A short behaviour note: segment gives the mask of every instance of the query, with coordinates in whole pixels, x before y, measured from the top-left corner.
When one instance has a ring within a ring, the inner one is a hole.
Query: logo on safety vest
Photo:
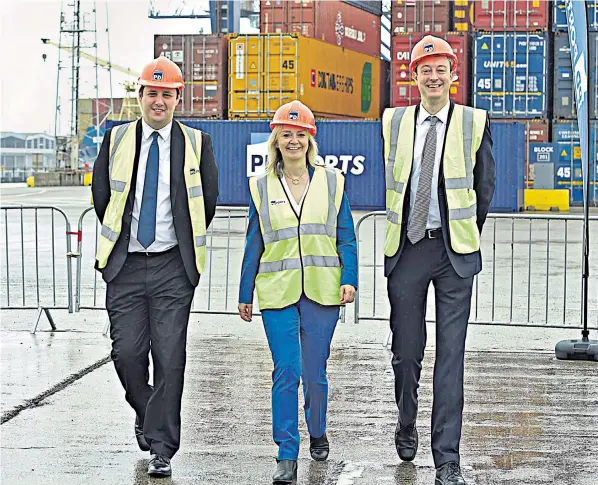
[[[190,169],[190,175],[193,175],[199,172],[199,169],[198,169],[194,167]]]
[[[424,45],[424,52],[429,53],[433,51],[434,49],[434,44],[430,43]]]
[[[153,77],[152,79],[156,81],[162,81],[163,77],[163,71],[154,71],[153,73]]]
[[[287,202],[286,199],[280,199],[276,200],[271,200],[270,203],[273,206],[277,205],[284,204]]]
[[[298,111],[290,111],[288,117],[289,120],[299,120],[299,115]]]

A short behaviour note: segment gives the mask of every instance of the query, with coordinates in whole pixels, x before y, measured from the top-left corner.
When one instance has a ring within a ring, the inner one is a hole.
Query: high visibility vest
[[[106,267],[110,255],[120,235],[122,227],[122,220],[131,185],[136,147],[136,122],[131,122],[114,128],[111,132],[109,151],[109,175],[111,194],[102,225],[96,257],[99,269]],[[177,122],[181,128],[185,139],[185,149],[184,172],[194,244],[195,256],[195,261],[198,273],[202,274],[205,262],[206,252],[206,229],[203,193],[200,174],[201,151],[202,147],[201,143],[202,137],[201,132]]]
[[[477,224],[477,211],[473,172],[476,161],[476,154],[482,140],[487,118],[486,111],[455,104],[447,130],[443,161],[443,170],[448,208],[448,222],[451,247],[457,254],[470,254],[480,249],[480,236]],[[383,116],[383,126],[385,166],[387,219],[384,252],[386,256],[391,257],[396,254],[400,244],[405,189],[409,181],[412,166],[415,129],[415,105],[404,108],[386,109]]]
[[[264,247],[256,280],[256,287],[260,309],[279,309],[298,302],[303,292],[310,299],[322,305],[340,305],[340,287],[341,265],[336,245],[337,217],[343,196],[344,177],[338,169],[315,167],[313,175],[298,218],[280,181],[275,173],[265,174],[249,179],[250,190],[253,201],[258,212]]]

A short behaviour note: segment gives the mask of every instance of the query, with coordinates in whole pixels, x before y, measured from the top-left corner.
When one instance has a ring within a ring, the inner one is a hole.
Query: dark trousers
[[[125,398],[135,411],[143,426],[144,435],[151,448],[151,452],[172,457],[180,447],[180,412],[185,370],[187,329],[194,288],[187,277],[178,247],[160,254],[130,253],[121,271],[107,286],[106,305],[111,323],[112,357],[119,378],[125,390]],[[149,353],[151,348],[153,365],[153,388],[148,384]]]
[[[418,390],[426,339],[426,327],[425,322],[427,295],[430,282],[434,283],[436,304],[436,357],[433,382],[432,430],[431,439],[434,462],[437,467],[449,461],[459,461],[459,446],[462,425],[464,357],[465,343],[471,300],[473,277],[460,278],[451,265],[442,238],[424,239],[413,246],[407,239],[402,253],[387,282],[391,311],[390,323],[393,334],[392,343],[393,358],[392,362],[395,378],[395,395],[401,426],[409,425],[416,420],[418,408]]]

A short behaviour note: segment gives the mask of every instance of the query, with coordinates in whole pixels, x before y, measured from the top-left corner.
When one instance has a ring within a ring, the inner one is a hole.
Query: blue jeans
[[[326,432],[326,416],[328,400],[328,386],[326,365],[330,352],[330,345],[339,316],[339,306],[322,306],[303,296],[296,304],[277,310],[262,310],[262,318],[274,364],[272,398],[273,439],[279,447],[278,460],[297,460],[299,451],[298,408],[298,391],[300,376],[303,382],[305,418],[310,436],[318,439]]]

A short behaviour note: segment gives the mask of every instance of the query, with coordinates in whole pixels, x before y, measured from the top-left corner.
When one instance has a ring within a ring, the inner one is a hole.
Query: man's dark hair
[[[143,97],[143,93],[145,88],[145,86],[140,86],[139,91],[139,97]],[[180,89],[178,88],[176,88],[177,96],[177,100],[180,96]]]

